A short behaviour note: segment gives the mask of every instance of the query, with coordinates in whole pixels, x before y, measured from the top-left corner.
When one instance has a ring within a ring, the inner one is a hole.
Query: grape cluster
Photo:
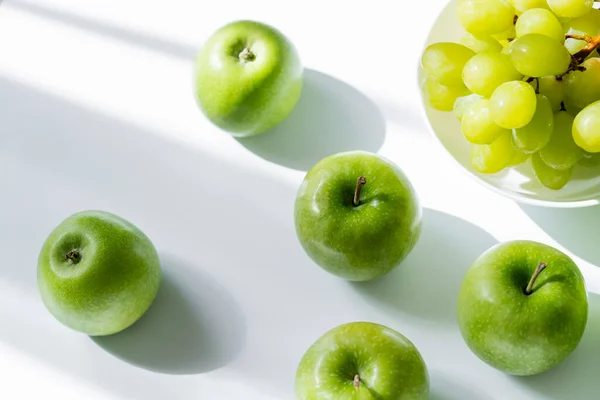
[[[453,112],[460,122],[463,135],[472,144],[470,153],[472,168],[481,173],[492,174],[530,161],[534,174],[543,185],[551,189],[559,190],[569,183],[576,165],[588,167],[600,165],[600,40],[600,3],[593,0],[459,0],[457,17],[466,32],[459,42],[440,42],[428,46],[422,55],[421,64],[425,74],[422,86],[424,97],[430,106],[440,111]]]

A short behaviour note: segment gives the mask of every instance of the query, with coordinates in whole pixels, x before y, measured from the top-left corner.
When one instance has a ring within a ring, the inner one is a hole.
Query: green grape
[[[482,98],[482,97],[476,94],[469,94],[471,95],[464,96],[457,98],[454,104],[453,111],[456,118],[460,121],[462,120],[464,114],[468,109],[472,105]]]
[[[563,101],[564,107],[565,111],[574,117],[576,117],[583,109],[584,108],[574,106],[567,101],[565,101],[564,103]]]
[[[600,99],[600,58],[591,58],[580,65],[585,68],[585,71],[573,71],[568,74],[565,79],[566,95],[566,100],[570,105],[581,109],[594,102]]]
[[[464,96],[470,93],[468,89],[463,85],[459,86],[446,86],[442,85],[430,77],[426,77],[422,85],[422,89],[425,98],[428,104],[435,109],[441,111],[450,111],[454,108],[454,103],[458,97]]]
[[[581,160],[580,159],[579,164],[585,167],[596,167],[600,165],[600,153],[591,153],[584,151],[583,152],[583,156]]]
[[[517,15],[521,15],[528,10],[533,9],[540,9],[538,8],[546,9],[550,9],[546,1],[547,0],[512,0]]]
[[[501,33],[508,30],[513,24],[515,13],[514,9],[510,3],[500,0],[459,0],[457,12],[460,22],[466,31],[476,35],[488,35]]]
[[[532,162],[533,172],[542,185],[550,189],[559,190],[565,186],[571,179],[573,171],[573,167],[562,170],[555,169],[547,165],[541,158],[538,152],[531,157]]]
[[[577,18],[583,16],[589,12],[592,8],[595,0],[547,0],[548,5],[557,17],[568,18]]]
[[[467,33],[460,39],[460,43],[470,49],[476,53],[487,52],[500,52],[503,47],[499,41],[488,35],[484,36],[479,36],[477,37],[469,33]]]
[[[515,69],[511,62],[510,56],[499,53],[486,53],[478,54],[471,58],[465,65],[463,72],[463,80],[466,86],[474,93],[487,97],[491,96],[495,89],[502,83],[522,79],[522,75]]]
[[[501,51],[501,55],[502,54],[510,55],[513,46],[515,42],[513,39],[512,41],[508,42]],[[512,60],[511,61],[512,63]]]
[[[547,97],[551,104],[553,112],[558,112],[561,108],[561,103],[565,100],[566,94],[566,90],[564,80],[557,80],[555,76],[547,76],[538,78],[531,82],[532,87],[537,88],[539,84],[539,93]]]
[[[449,42],[441,42],[430,45],[426,48],[422,56],[421,62],[423,68],[430,76],[441,84],[448,86],[460,86],[462,83],[462,71],[467,61],[476,54],[473,51],[460,44]]]
[[[513,158],[516,151],[512,144],[512,138],[510,132],[507,131],[490,144],[486,144],[480,145],[476,144],[472,145],[470,153],[470,159],[472,167],[480,173],[491,174],[499,172],[506,168]]]
[[[585,47],[586,47],[587,43],[585,40],[579,40],[571,38],[567,38],[569,39],[566,39],[564,44],[570,54],[574,55]]]
[[[567,71],[571,63],[571,56],[568,50],[559,42],[544,35],[536,34],[529,34],[516,39],[510,54],[514,67],[521,73],[526,76],[535,77],[539,77],[551,75],[561,75]]]
[[[586,34],[593,37],[593,36],[600,35],[600,10],[592,9],[590,12],[581,17],[569,20],[566,25],[567,33],[583,35]]]
[[[530,155],[517,150],[514,154],[510,162],[508,163],[507,167],[510,167],[517,166],[524,163],[529,159]]]
[[[515,26],[517,38],[530,34],[539,34],[547,36],[556,40],[561,43],[565,41],[565,36],[562,24],[551,11],[544,9],[530,9],[522,14],[519,18]]]
[[[490,109],[490,101],[486,99],[482,99],[471,105],[465,112],[462,119],[461,127],[463,134],[468,141],[475,144],[490,144],[502,134],[508,131],[495,124],[491,116]]]
[[[590,153],[600,153],[600,100],[588,106],[579,113],[574,120],[572,132],[573,138],[577,145],[584,150]]]
[[[543,161],[552,168],[563,170],[573,167],[582,157],[582,150],[577,145],[574,140],[572,132],[574,117],[567,112],[561,111],[554,115],[554,129],[550,141],[539,153]]]
[[[494,122],[501,127],[508,129],[512,129],[521,128],[530,123],[535,113],[537,100],[535,91],[529,84],[523,81],[513,81],[501,84],[494,92],[490,99],[490,109]]]
[[[554,116],[550,101],[543,95],[539,94],[537,97],[537,107],[533,118],[529,124],[519,129],[513,129],[513,142],[517,150],[529,154],[537,152],[546,146],[550,140],[554,126]]]
[[[510,28],[505,31],[501,32],[502,33],[493,34],[492,37],[498,40],[511,40],[515,38],[516,37],[516,33],[514,24],[510,26]]]

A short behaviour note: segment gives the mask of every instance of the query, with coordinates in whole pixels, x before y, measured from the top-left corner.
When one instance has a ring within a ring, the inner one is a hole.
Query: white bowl
[[[516,168],[511,168],[495,174],[482,174],[471,168],[469,156],[470,145],[461,132],[460,123],[451,112],[440,112],[428,106],[421,94],[424,114],[431,132],[444,149],[459,165],[461,169],[481,184],[495,192],[519,202],[533,205],[549,207],[571,208],[592,206],[600,204],[600,167],[590,168],[576,166],[572,179],[565,187],[557,191],[546,188],[535,178],[529,161]],[[458,0],[451,0],[435,21],[426,40],[423,49],[433,43],[447,41],[458,42],[465,32],[461,26],[456,15]],[[419,87],[424,77],[424,72],[419,64],[417,83]]]

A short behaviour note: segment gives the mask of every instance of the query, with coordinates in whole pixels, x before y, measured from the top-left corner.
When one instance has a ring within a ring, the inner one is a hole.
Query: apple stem
[[[364,176],[360,176],[357,181],[356,187],[353,200],[353,204],[355,207],[359,205],[360,205],[360,196],[362,188],[367,182],[366,178]]]
[[[358,374],[354,376],[353,384],[356,389],[359,389],[360,385],[360,378]]]
[[[72,250],[71,250],[65,255],[65,259],[68,260],[69,260],[75,264],[79,263],[81,259],[81,254],[78,250],[74,249]]]
[[[525,290],[525,294],[528,295],[532,294],[533,285],[540,274],[547,266],[547,263],[543,262],[540,262],[535,271],[530,281]]]
[[[242,51],[239,55],[239,59],[244,62],[250,62],[254,61],[256,57],[254,53],[246,47]]]

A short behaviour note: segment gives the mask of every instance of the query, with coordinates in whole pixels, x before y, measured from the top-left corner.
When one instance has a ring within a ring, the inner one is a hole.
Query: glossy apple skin
[[[295,204],[295,227],[300,243],[310,258],[328,272],[351,281],[364,281],[371,280],[386,274],[399,265],[413,249],[420,237],[422,224],[422,210],[414,189],[405,174],[393,163],[375,154],[362,151],[351,151],[328,156],[320,161],[308,172],[299,188]],[[353,201],[357,180],[362,175],[368,181],[362,188],[359,206],[355,207]]]
[[[287,118],[297,103],[302,92],[303,76],[303,67],[298,53],[293,43],[277,29],[257,21],[242,20],[233,22],[218,29],[203,45],[196,57],[195,68],[196,97],[201,110],[210,121],[222,129],[237,137],[245,137],[260,134],[274,127]],[[246,48],[251,51],[255,58],[247,62],[240,56]]]
[[[548,245],[530,241],[512,241],[499,244],[489,249],[477,259],[467,273],[461,287],[458,302],[458,324],[466,344],[480,359],[495,368],[508,374],[524,376],[538,374],[553,368],[570,354],[578,345],[586,327],[588,315],[588,302],[584,279],[576,264],[564,253]],[[540,262],[548,263],[547,268],[541,272],[534,284],[532,294],[525,296],[525,289]]]
[[[382,325],[368,322],[352,322],[332,329],[317,340],[307,351],[302,358],[297,369],[295,385],[296,400],[424,400],[429,398],[429,379],[427,367],[420,353],[411,341],[397,331]],[[354,384],[354,379],[357,374],[361,378],[357,389]]]
[[[93,336],[109,335],[124,330],[140,318],[151,305],[158,291],[162,275],[159,258],[153,245],[146,235],[130,222],[108,212],[91,210],[79,212],[68,217],[53,230],[44,243],[38,258],[38,286],[43,302],[52,315],[59,321],[72,329]],[[67,255],[72,249],[80,253],[80,259],[77,263],[68,259]]]

